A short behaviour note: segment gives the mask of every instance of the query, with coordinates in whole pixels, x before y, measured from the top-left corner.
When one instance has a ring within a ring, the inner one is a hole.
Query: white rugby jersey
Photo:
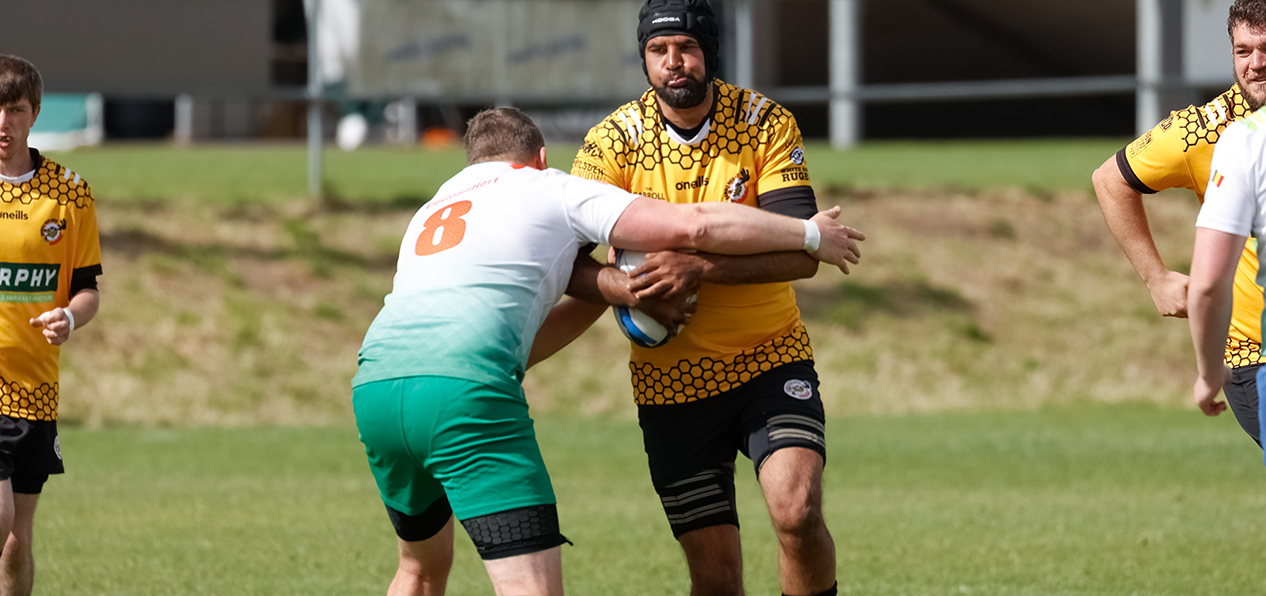
[[[467,167],[443,185],[434,198],[417,212],[403,237],[393,289],[370,328],[359,353],[360,368],[352,384],[417,375],[449,376],[503,385],[521,382],[534,337],[549,311],[565,291],[579,247],[589,243],[609,244],[609,232],[636,196],[607,184],[581,179],[553,169],[538,170],[502,162],[488,162]]]
[[[1215,149],[1211,163],[1211,171],[1204,200],[1195,225],[1236,235],[1261,237],[1266,226],[1266,164],[1263,160],[1266,155],[1266,113],[1260,110],[1230,125],[1222,135]],[[1262,283],[1262,275],[1259,269],[1258,284]]]

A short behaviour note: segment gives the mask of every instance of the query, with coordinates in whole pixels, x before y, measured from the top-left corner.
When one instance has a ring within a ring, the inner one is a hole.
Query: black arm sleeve
[[[818,213],[815,194],[812,187],[805,185],[778,189],[759,194],[757,198],[757,204],[761,209],[775,213],[808,220]]]
[[[89,289],[94,290],[98,290],[97,277],[102,274],[102,266],[99,264],[81,268],[77,268],[72,271],[71,283],[69,293],[72,297],[80,291]]]
[[[1150,188],[1142,182],[1134,172],[1128,161],[1125,147],[1116,153],[1116,164],[1123,177],[1129,186],[1136,191],[1142,194],[1154,194],[1159,191]]]

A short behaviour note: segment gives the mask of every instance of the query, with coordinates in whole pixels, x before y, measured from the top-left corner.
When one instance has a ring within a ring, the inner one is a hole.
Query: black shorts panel
[[[447,524],[453,513],[446,495],[431,504],[420,515],[411,516],[393,508],[389,505],[385,505],[390,519],[398,537],[404,541],[415,542],[428,539],[438,534]]]
[[[1232,380],[1224,386],[1223,391],[1229,406],[1242,429],[1261,447],[1260,429],[1258,413],[1258,398],[1256,376],[1261,365],[1253,365],[1232,369]]]
[[[802,417],[825,423],[824,411],[818,388],[818,380],[811,361],[800,361],[777,367],[728,392],[685,404],[638,406],[639,418],[653,483],[657,489],[692,477],[724,464],[733,464],[739,451],[750,457],[753,434],[767,428],[772,417],[783,415]],[[790,446],[812,447],[816,442],[807,442],[803,445],[781,442],[774,445],[774,449]],[[762,458],[773,452],[769,450],[758,455]]]
[[[60,474],[64,472],[56,421],[36,421],[0,416],[0,480],[14,479],[14,492],[29,494],[38,494],[43,483],[50,474]]]

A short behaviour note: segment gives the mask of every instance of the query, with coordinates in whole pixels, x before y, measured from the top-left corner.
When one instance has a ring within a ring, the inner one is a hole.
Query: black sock
[[[837,596],[838,592],[838,581],[833,586],[826,590],[816,594],[810,595],[811,596]],[[781,596],[789,596],[784,594]]]

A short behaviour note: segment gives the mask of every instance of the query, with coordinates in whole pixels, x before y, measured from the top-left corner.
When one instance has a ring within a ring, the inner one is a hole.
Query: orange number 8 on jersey
[[[416,244],[415,253],[419,256],[425,256],[433,254],[452,248],[461,242],[464,237],[466,229],[466,222],[460,218],[471,210],[473,204],[469,201],[458,201],[447,207],[432,214],[424,223]]]

